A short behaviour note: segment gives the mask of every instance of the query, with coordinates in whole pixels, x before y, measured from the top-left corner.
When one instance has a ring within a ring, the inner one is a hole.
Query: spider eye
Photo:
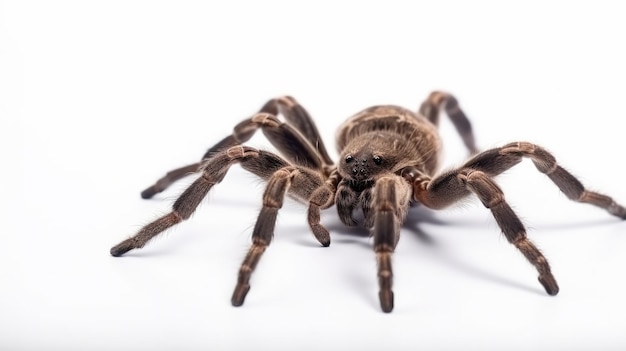
[[[376,165],[380,165],[382,162],[382,158],[379,156],[375,156],[374,155],[373,160]]]
[[[345,162],[348,163],[352,162],[354,160],[353,156],[349,155],[348,154],[345,158]]]

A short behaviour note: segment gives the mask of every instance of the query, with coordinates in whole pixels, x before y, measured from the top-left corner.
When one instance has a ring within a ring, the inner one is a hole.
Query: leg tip
[[[132,243],[132,239],[128,239],[115,246],[110,249],[110,254],[115,257],[119,257],[126,253],[127,252],[135,248],[133,244]]]
[[[611,214],[618,217],[623,220],[625,220],[626,218],[626,208],[623,207],[623,206],[616,204],[614,205],[609,207],[608,210]]]
[[[553,277],[544,277],[540,276],[538,279],[540,283],[541,283],[548,295],[553,296],[557,295],[559,291],[559,289],[558,285]]]
[[[328,236],[321,238],[319,237],[317,238],[320,244],[324,247],[329,247],[331,243],[331,241],[330,236]]]
[[[394,307],[394,296],[393,291],[389,290],[384,290],[379,292],[379,297],[381,308],[383,312],[388,313],[392,312],[392,311]]]
[[[155,187],[156,186],[152,186],[146,189],[141,192],[141,198],[145,199],[149,199],[153,197],[155,194],[159,192]]]
[[[327,247],[330,245],[331,241],[330,235],[327,229],[325,229],[322,225],[318,224],[316,225],[312,225],[311,228],[315,237],[318,241],[323,247]]]
[[[231,299],[231,304],[236,307],[242,306],[245,300],[245,298],[250,288],[250,285],[246,284],[244,285],[237,285],[233,293],[233,295]]]

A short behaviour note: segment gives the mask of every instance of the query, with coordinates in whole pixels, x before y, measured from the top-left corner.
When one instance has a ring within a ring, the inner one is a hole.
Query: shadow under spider
[[[436,212],[424,207],[415,206],[410,208],[401,229],[403,229],[410,232],[423,243],[428,245],[432,245],[436,244],[436,239],[431,235],[421,229],[419,224],[430,224],[444,226],[461,226],[465,227],[478,225],[480,223],[455,220],[449,221],[445,221],[440,219],[435,216]],[[327,219],[325,225],[331,234],[335,233],[337,234],[356,237],[369,238],[370,234],[367,229],[362,226],[363,220],[363,215],[361,211],[355,211],[354,218],[358,224],[353,227],[347,226],[342,223],[336,213],[332,216],[326,215]],[[354,240],[345,240],[332,238],[339,242],[354,242]],[[408,234],[401,234],[402,237]]]
[[[469,221],[465,219],[451,219],[441,220],[434,214],[437,212],[421,206],[410,207],[403,225],[402,241],[415,239],[421,243],[435,249],[437,258],[448,267],[458,272],[476,277],[482,280],[523,290],[544,296],[544,291],[533,286],[524,284],[504,276],[494,274],[489,271],[462,261],[446,251],[442,246],[437,244],[437,239],[422,229],[420,225],[429,224],[443,226],[459,231],[470,226],[484,226],[484,221]],[[368,230],[362,226],[363,218],[361,211],[355,211],[355,218],[359,225],[352,227],[344,225],[340,220],[337,214],[332,208],[323,213],[324,222],[332,237],[332,242],[352,244],[356,244],[372,251],[372,244]],[[578,221],[574,223],[570,221],[559,223],[537,223],[531,226],[534,232],[539,228],[552,230],[591,227],[613,223],[611,218],[588,221]],[[221,198],[212,200],[215,205],[236,207],[247,206],[256,206],[256,202],[229,198]],[[291,236],[292,242],[309,247],[320,247],[319,243],[306,235]],[[147,256],[164,255],[172,250],[171,245],[177,244],[173,243],[165,250],[160,248],[149,251],[140,251],[129,253],[128,256]],[[360,284],[359,288],[368,288],[361,285],[371,283],[355,277],[355,284]],[[304,226],[294,226],[292,230],[297,231],[305,230]],[[168,201],[170,197],[154,198],[159,201]],[[289,233],[290,229],[283,226],[281,230]],[[291,208],[296,206],[287,206]]]
[[[494,274],[480,267],[473,266],[467,262],[460,261],[453,255],[447,252],[442,246],[437,244],[436,238],[422,229],[419,224],[447,225],[457,231],[459,226],[464,227],[481,225],[477,222],[467,221],[445,221],[437,218],[434,211],[421,207],[412,207],[407,214],[403,227],[404,233],[401,238],[405,240],[416,240],[423,244],[436,249],[436,254],[431,256],[437,258],[446,266],[460,273],[473,276],[479,279],[534,293],[543,296],[545,291],[533,286],[524,284],[506,277]],[[341,235],[340,237],[334,236],[332,241],[341,243],[358,244],[371,251],[372,245],[369,240],[358,240],[370,238],[368,230],[359,225],[352,227],[346,226],[339,220],[338,216],[333,216],[332,221],[328,220],[326,226],[329,232]],[[370,287],[361,279],[355,279],[355,284],[359,285],[358,289]],[[303,240],[298,243],[310,246],[320,246],[312,240]],[[358,214],[354,217],[360,225],[363,221],[362,214]]]

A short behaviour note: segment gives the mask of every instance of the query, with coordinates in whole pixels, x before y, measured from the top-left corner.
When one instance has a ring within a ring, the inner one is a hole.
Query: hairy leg
[[[526,142],[514,142],[501,147],[487,150],[475,156],[464,164],[461,168],[478,170],[492,177],[498,175],[522,161],[523,158],[530,158],[538,170],[547,175],[562,192],[571,200],[583,203],[587,203],[597,206],[622,219],[626,219],[626,208],[616,202],[609,196],[588,190],[584,186],[579,180],[559,165],[553,155],[540,146]],[[444,207],[457,200],[442,194],[438,198],[431,197],[420,189],[424,187],[424,182],[415,182],[416,190],[414,194],[419,194],[435,207],[439,208]],[[433,189],[450,184],[448,178],[455,177],[459,170],[455,170],[442,175],[433,180],[429,187]],[[468,194],[468,190],[459,190]]]
[[[401,225],[406,215],[410,193],[410,186],[399,177],[384,177],[377,182],[373,193],[372,203],[373,221],[372,235],[374,240],[374,250],[376,255],[379,289],[379,299],[382,310],[387,313],[392,311],[394,306],[394,296],[392,288],[393,279],[392,264],[391,260],[396,245],[398,241]]]
[[[341,178],[336,168],[324,182],[309,194],[301,194],[309,198],[309,206],[307,212],[307,218],[309,226],[317,240],[324,246],[330,246],[330,235],[328,231],[324,226],[320,224],[321,216],[321,209],[325,209],[331,207],[335,202],[335,197],[337,189],[337,186]]]
[[[253,148],[244,146],[234,146],[217,154],[203,165],[201,176],[186,189],[173,204],[171,212],[145,226],[134,236],[123,241],[111,249],[111,255],[120,256],[133,249],[141,248],[154,237],[170,227],[189,218],[203,199],[213,186],[224,178],[229,168],[235,163],[240,162],[243,166],[250,163],[263,164],[267,167],[261,167],[267,172],[290,165],[287,162],[270,153],[257,150]]]
[[[263,130],[270,141],[294,164],[308,166],[316,168],[329,168],[333,163],[328,154],[314,122],[306,110],[292,97],[286,96],[269,100],[254,116],[239,123],[234,128],[232,134],[226,137],[206,151],[201,160],[207,160],[217,153],[230,147],[241,144],[249,140],[259,128]],[[141,197],[147,199],[165,190],[172,184],[187,175],[198,171],[202,162],[197,162],[168,172],[154,184],[150,186],[141,192]],[[288,123],[282,123],[276,117],[279,112],[283,114]],[[263,115],[273,115],[263,123]]]
[[[178,168],[168,172],[154,184],[150,186],[141,192],[141,198],[146,199],[152,198],[156,194],[161,192],[168,188],[170,185],[186,176],[198,171],[201,165],[201,162],[197,162],[189,165]]]
[[[457,201],[471,193],[475,193],[485,207],[491,211],[498,225],[509,242],[515,246],[537,270],[539,274],[538,280],[549,295],[556,295],[560,289],[552,274],[547,260],[537,248],[527,237],[524,225],[505,200],[503,192],[487,173],[469,168],[463,168],[448,173],[429,181],[424,181],[415,195],[425,206],[433,208],[440,208],[444,201],[449,204]]]
[[[246,296],[250,288],[249,280],[261,257],[270,243],[273,237],[278,210],[282,207],[285,195],[298,171],[292,167],[287,167],[277,171],[271,176],[269,180],[263,196],[263,205],[254,228],[252,236],[252,244],[240,268],[238,276],[238,280],[231,299],[232,305],[237,306],[241,306],[244,302]]]
[[[274,234],[274,230],[279,209],[283,206],[285,196],[288,192],[301,198],[309,198],[308,220],[311,230],[318,241],[324,246],[329,246],[330,238],[328,231],[320,224],[320,216],[319,209],[328,207],[332,205],[334,192],[333,187],[334,181],[332,177],[324,182],[322,177],[308,169],[295,166],[288,166],[275,171],[269,178],[263,197],[263,205],[257,219],[252,236],[252,244],[239,270],[238,280],[230,302],[235,306],[241,306],[250,288],[250,279],[252,274],[266,249],[270,244]]]
[[[233,133],[222,140],[210,148],[203,156],[201,161],[169,171],[154,184],[150,186],[141,192],[141,197],[145,199],[151,198],[158,193],[163,191],[177,181],[190,174],[200,171],[203,161],[207,160],[221,151],[233,146],[238,145],[250,139],[259,127],[251,122],[251,118],[238,123],[233,129]]]
[[[488,150],[476,155],[459,168],[440,175],[432,179],[415,169],[407,168],[402,174],[406,180],[413,185],[413,199],[431,208],[438,209],[446,207],[472,193],[476,194],[486,207],[490,209],[498,224],[509,241],[516,246],[537,269],[539,273],[539,280],[549,294],[553,295],[558,292],[558,286],[551,273],[546,259],[534,245],[526,237],[526,231],[521,221],[506,202],[503,194],[492,178],[521,162],[522,158],[530,158],[538,170],[547,175],[568,198],[574,201],[595,205],[620,218],[626,219],[626,209],[607,195],[587,190],[578,179],[557,164],[556,159],[542,147],[526,142],[514,142],[501,147]]]
[[[303,167],[299,167],[298,177],[293,178],[293,183],[289,190],[290,194],[300,201],[309,204],[307,215],[308,223],[316,239],[324,246],[330,246],[330,236],[328,230],[320,224],[321,209],[325,209],[333,205],[336,190],[340,177],[335,168],[326,179],[323,173]],[[275,171],[282,167],[286,167],[286,163],[281,163],[280,158],[276,156],[276,160],[272,161],[267,161],[261,158],[255,159],[251,159],[240,165],[245,169],[267,181],[268,181]],[[260,151],[263,154],[268,152]]]
[[[280,112],[290,124],[294,126],[308,141],[311,145],[315,147],[325,164],[329,166],[333,164],[332,160],[329,156],[322,139],[316,126],[308,112],[291,96],[283,96],[269,101],[261,108],[260,112],[267,112],[276,115]]]
[[[470,121],[469,120],[459,106],[458,102],[453,95],[439,91],[433,91],[420,107],[419,113],[428,118],[433,124],[438,125],[439,119],[439,114],[442,108],[444,109],[464,142],[465,145],[471,154],[477,153],[478,149],[475,144],[475,140]]]

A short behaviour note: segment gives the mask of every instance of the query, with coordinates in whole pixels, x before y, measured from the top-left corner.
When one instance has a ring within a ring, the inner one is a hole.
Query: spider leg
[[[261,108],[260,112],[267,112],[276,115],[280,112],[290,124],[294,126],[307,140],[311,145],[315,147],[321,157],[326,165],[332,165],[333,161],[329,156],[318,130],[309,113],[291,96],[283,96],[269,101]]]
[[[325,209],[331,207],[334,203],[335,197],[337,190],[337,185],[341,179],[339,174],[336,169],[335,169],[321,186],[319,186],[311,192],[310,190],[306,191],[307,187],[300,187],[302,194],[300,196],[309,198],[309,206],[307,212],[307,217],[308,223],[315,237],[322,245],[326,247],[330,245],[330,235],[328,231],[324,226],[320,224],[321,216],[321,209]],[[307,184],[315,184],[315,182],[310,182]]]
[[[201,165],[201,162],[198,162],[188,165],[169,171],[154,184],[150,186],[141,192],[141,197],[144,199],[151,199],[154,195],[163,191],[169,187],[172,184],[186,176],[198,171]]]
[[[306,110],[292,97],[286,96],[269,100],[254,116],[239,123],[234,127],[232,134],[226,137],[206,151],[202,158],[203,162],[220,151],[248,141],[260,127],[271,143],[275,145],[280,151],[285,153],[286,157],[295,164],[310,166],[316,168],[329,168],[333,163],[328,154],[314,122]],[[202,162],[197,162],[168,172],[154,184],[150,186],[140,193],[142,198],[148,199],[168,188],[173,183],[191,173],[198,172]],[[279,112],[283,114],[288,123],[282,123],[276,117]],[[272,116],[266,121],[262,116],[267,116]]]
[[[382,310],[387,313],[392,311],[394,304],[394,295],[392,289],[393,272],[391,259],[397,243],[400,232],[401,225],[405,217],[411,192],[410,186],[399,177],[383,177],[377,181],[373,195],[373,224],[372,233],[374,241],[374,250],[376,255],[379,290],[379,299]]]
[[[328,231],[319,223],[320,217],[319,209],[328,207],[332,205],[334,192],[332,187],[334,182],[332,178],[323,183],[323,179],[312,171],[296,166],[286,166],[274,172],[268,179],[268,183],[263,195],[263,205],[257,219],[252,235],[252,244],[240,267],[237,283],[232,295],[231,302],[233,306],[241,306],[250,288],[250,279],[253,272],[273,237],[278,211],[282,207],[287,191],[301,198],[309,197],[308,221],[314,235],[323,246],[327,246],[331,243]]]
[[[475,154],[479,151],[475,144],[475,140],[470,121],[469,120],[459,106],[457,99],[453,95],[439,91],[434,91],[429,96],[421,105],[419,109],[419,113],[428,118],[433,124],[438,125],[439,119],[439,114],[442,106],[448,116],[462,139],[470,154]]]
[[[208,159],[220,151],[242,143],[250,139],[255,132],[258,126],[251,122],[252,117],[237,124],[234,128],[233,133],[222,140],[210,148],[203,156],[201,161],[169,171],[152,185],[141,192],[141,197],[144,199],[152,198],[156,194],[161,192],[168,188],[169,186],[187,175],[200,171],[203,161]]]
[[[240,162],[242,166],[251,163],[264,163],[266,167],[258,167],[269,173],[288,165],[288,163],[277,156],[267,152],[260,151],[250,147],[242,146],[236,146],[223,151],[217,154],[203,165],[201,176],[190,185],[178,198],[173,204],[171,212],[150,223],[142,228],[136,235],[121,242],[110,250],[111,255],[120,256],[133,249],[140,248],[153,238],[165,230],[180,222],[189,218],[203,199],[213,186],[224,178],[229,168],[235,163]],[[264,174],[257,174],[264,177]]]
[[[581,182],[558,164],[553,156],[540,146],[526,142],[514,142],[499,148],[490,149],[475,156],[458,169],[442,174],[431,180],[415,169],[407,170],[403,175],[413,186],[414,199],[428,207],[438,209],[445,207],[472,193],[476,194],[484,205],[489,208],[508,241],[517,247],[539,271],[539,279],[548,294],[555,295],[558,291],[558,286],[552,275],[547,261],[537,248],[526,238],[526,231],[520,220],[507,203],[502,192],[492,178],[521,162],[523,158],[530,158],[538,170],[547,175],[570,200],[595,205],[620,218],[626,219],[626,208],[616,203],[611,197],[585,189]]]
[[[252,244],[240,268],[238,278],[237,284],[234,290],[231,301],[234,306],[241,306],[250,288],[249,281],[252,273],[265,250],[272,240],[278,211],[282,206],[285,195],[295,174],[296,169],[292,167],[286,167],[277,171],[271,176],[269,180],[263,196],[263,205],[252,233]]]
[[[464,167],[470,168],[482,171],[491,176],[497,175],[505,171],[518,163],[524,158],[530,158],[538,170],[548,176],[569,199],[573,201],[592,204],[605,210],[615,216],[626,219],[626,208],[617,203],[609,196],[588,190],[584,186],[579,180],[558,164],[554,156],[540,146],[526,142],[513,142],[499,148],[488,150],[475,156],[465,163]]]
[[[336,169],[332,171],[329,177],[325,181],[318,172],[302,167],[298,167],[298,174],[292,179],[292,183],[289,187],[289,193],[302,202],[309,202],[307,217],[308,223],[315,237],[322,245],[326,247],[330,245],[330,236],[328,230],[320,224],[321,209],[326,209],[334,204],[334,198],[340,177]],[[268,155],[263,158],[252,158],[241,164],[243,168],[260,177],[267,181],[271,178],[278,169],[289,166],[288,162],[283,161],[277,156],[265,151],[259,151]],[[270,156],[274,157],[276,160],[271,161]]]
[[[538,280],[549,295],[556,295],[559,290],[558,284],[552,274],[547,260],[537,248],[527,237],[524,225],[505,200],[503,192],[488,174],[482,171],[464,167],[458,170],[449,172],[436,178],[431,181],[425,180],[420,183],[414,193],[415,199],[428,207],[435,208],[440,208],[455,202],[471,193],[476,194],[485,207],[491,210],[493,216],[508,241],[516,247],[537,270],[539,274]]]

